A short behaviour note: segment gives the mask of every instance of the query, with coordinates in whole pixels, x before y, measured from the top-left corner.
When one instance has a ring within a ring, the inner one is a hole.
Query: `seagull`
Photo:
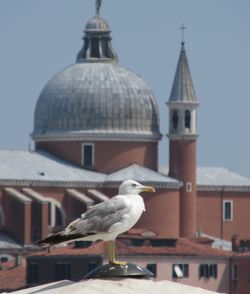
[[[117,265],[124,265],[128,262],[117,261],[115,257],[115,240],[117,236],[127,231],[136,224],[145,209],[143,198],[138,194],[142,192],[155,192],[154,188],[150,186],[145,186],[133,180],[126,180],[119,186],[119,194],[106,201],[93,206],[90,208],[78,218],[69,224],[65,229],[42,240],[38,241],[38,244],[49,246],[61,243],[76,241],[98,241],[100,240],[108,242],[108,259],[110,264]]]

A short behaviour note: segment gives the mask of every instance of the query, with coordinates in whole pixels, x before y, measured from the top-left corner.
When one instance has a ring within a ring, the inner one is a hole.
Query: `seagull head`
[[[123,182],[122,183],[119,188],[119,194],[121,195],[134,194],[138,194],[142,192],[155,192],[155,190],[153,187],[149,186],[145,186],[133,180],[127,180]]]

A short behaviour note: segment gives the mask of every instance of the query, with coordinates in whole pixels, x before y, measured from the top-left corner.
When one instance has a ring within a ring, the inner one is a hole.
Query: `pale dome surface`
[[[159,140],[161,136],[159,132],[159,111],[153,94],[151,90],[139,76],[115,63],[109,63],[96,62],[92,63],[78,63],[68,67],[57,74],[46,84],[40,95],[36,105],[34,119],[34,129],[32,136],[35,141],[60,140],[70,139],[75,140],[88,139],[105,140],[105,139],[142,141],[155,141]]]
[[[96,32],[94,31],[101,32],[108,32],[110,31],[109,26],[106,20],[100,17],[100,16],[96,16],[90,19],[89,19],[85,27],[85,31],[92,32]]]

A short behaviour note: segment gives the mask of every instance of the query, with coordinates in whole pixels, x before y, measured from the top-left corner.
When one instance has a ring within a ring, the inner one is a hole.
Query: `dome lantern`
[[[75,62],[110,62],[114,63],[118,62],[118,58],[117,54],[113,48],[111,42],[112,38],[110,36],[110,32],[109,26],[106,20],[100,17],[100,12],[101,0],[96,0],[96,15],[90,19],[88,21],[86,25],[84,30],[85,36],[83,37],[84,43],[82,48],[78,54]]]

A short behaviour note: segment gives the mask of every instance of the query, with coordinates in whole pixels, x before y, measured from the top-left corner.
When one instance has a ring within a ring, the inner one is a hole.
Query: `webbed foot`
[[[128,264],[128,262],[124,261],[113,260],[109,262],[111,263],[109,264],[116,265],[123,265],[123,266]]]

